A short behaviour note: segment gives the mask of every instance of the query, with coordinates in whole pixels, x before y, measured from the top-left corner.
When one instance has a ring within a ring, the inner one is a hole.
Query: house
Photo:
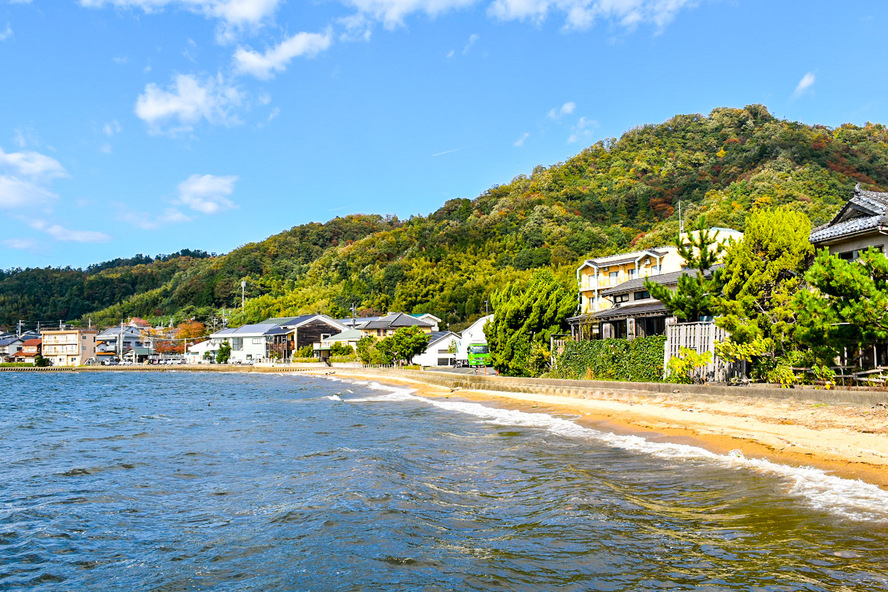
[[[883,253],[888,253],[888,197],[888,193],[862,190],[858,183],[852,195],[830,222],[814,229],[809,240],[817,248],[828,248],[829,252],[847,260],[856,260],[862,252],[872,247]]]
[[[372,336],[380,339],[391,335],[400,328],[413,327],[417,327],[423,332],[428,334],[432,333],[433,328],[437,326],[437,322],[418,318],[404,313],[390,313],[385,316],[357,324],[356,328],[362,332],[362,336]]]
[[[686,262],[675,246],[666,246],[587,260],[577,270],[578,292],[578,314],[568,319],[573,339],[588,339],[614,337],[628,337],[661,334],[665,331],[665,307],[656,301],[644,303],[651,298],[643,289],[645,279],[668,285],[677,285],[677,280],[686,270]],[[742,240],[743,233],[729,228],[712,227],[707,230],[715,243],[726,245],[731,242]],[[691,236],[699,234],[699,229],[687,233],[682,233],[679,238],[687,245]],[[639,319],[643,326],[637,332],[633,319]],[[628,313],[632,307],[640,316],[633,316]],[[624,306],[631,301],[633,307]],[[622,310],[611,310],[618,307]]]
[[[423,314],[414,314],[410,316],[414,316],[413,317],[431,324],[431,329],[432,333],[440,331],[439,326],[442,321],[443,320],[429,313],[425,313]]]
[[[188,346],[186,354],[186,361],[190,364],[204,364],[213,362],[218,352],[218,345],[211,339],[210,339]],[[208,354],[211,359],[208,359]]]
[[[345,326],[328,316],[319,314],[294,317],[272,318],[256,324],[247,325],[237,328],[230,328],[211,334],[210,339],[213,343],[209,347],[217,350],[224,341],[232,347],[230,361],[236,363],[252,363],[273,360],[289,360],[299,349],[319,343],[325,338],[344,330]]]
[[[7,334],[7,335],[0,337],[0,361],[11,361],[22,349],[23,342],[21,338],[14,334]]]
[[[152,350],[150,342],[139,328],[128,325],[107,328],[96,335],[96,357],[100,362],[105,360],[116,359],[122,360],[128,351],[137,348]]]
[[[21,350],[14,356],[14,361],[19,362],[32,364],[36,364],[36,356],[41,354],[42,350],[42,341],[39,337],[32,339],[28,339],[23,342]]]
[[[53,366],[74,366],[83,365],[91,358],[95,357],[96,351],[96,338],[99,331],[92,329],[62,329],[41,330],[43,357],[49,360]]]
[[[323,339],[320,343],[314,345],[314,356],[325,361],[329,356],[330,348],[335,344],[347,345],[357,352],[357,343],[363,336],[359,329],[349,328],[341,332]]]
[[[600,339],[617,338],[626,339],[665,334],[667,325],[673,319],[662,302],[652,297],[644,285],[646,279],[673,289],[677,286],[679,278],[684,275],[696,275],[696,270],[690,269],[644,278],[637,278],[603,291],[602,296],[610,301],[612,306],[590,314],[591,318],[598,323]]]
[[[457,366],[468,366],[468,349],[471,344],[483,343],[486,344],[487,340],[484,330],[484,326],[493,319],[495,315],[491,314],[480,318],[473,323],[462,332],[458,341],[455,361]]]
[[[429,342],[425,351],[422,353],[413,357],[413,363],[421,366],[432,367],[444,367],[456,365],[456,356],[457,344],[459,340],[459,335],[450,331],[436,331],[429,334]]]

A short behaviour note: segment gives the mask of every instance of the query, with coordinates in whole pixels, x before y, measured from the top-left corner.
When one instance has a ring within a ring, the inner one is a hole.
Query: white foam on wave
[[[748,458],[739,451],[721,455],[699,447],[684,444],[650,441],[640,436],[615,434],[581,426],[573,421],[539,412],[528,412],[490,407],[477,403],[424,398],[414,395],[411,389],[381,385],[375,383],[358,383],[374,390],[387,391],[379,396],[347,400],[351,402],[375,402],[416,400],[443,409],[476,417],[486,423],[507,426],[539,428],[563,437],[594,440],[610,447],[676,461],[691,460],[707,462],[729,468],[741,469],[779,477],[787,483],[786,493],[799,498],[815,509],[827,511],[852,520],[888,522],[888,492],[874,485],[857,480],[847,479],[828,474],[820,469],[804,466],[795,467],[757,458]]]
[[[334,394],[334,395],[327,396],[326,398],[332,401],[342,401],[342,399],[338,394]]]

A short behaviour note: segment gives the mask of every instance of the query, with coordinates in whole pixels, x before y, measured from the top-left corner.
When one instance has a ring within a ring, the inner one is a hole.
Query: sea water
[[[715,590],[888,590],[888,493],[877,487],[807,469],[584,428],[571,417],[505,410],[453,398],[422,399],[401,388],[296,375],[108,372],[67,374],[0,373],[0,590],[462,591]]]

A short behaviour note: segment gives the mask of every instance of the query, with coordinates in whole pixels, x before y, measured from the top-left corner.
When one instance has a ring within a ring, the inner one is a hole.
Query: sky
[[[184,248],[223,253],[306,222],[321,222],[354,213],[428,215],[452,198],[474,198],[493,186],[565,160],[598,141],[681,114],[761,103],[777,117],[813,124],[888,123],[888,43],[888,1],[667,0],[0,0],[0,268],[86,266],[119,257],[172,253]]]

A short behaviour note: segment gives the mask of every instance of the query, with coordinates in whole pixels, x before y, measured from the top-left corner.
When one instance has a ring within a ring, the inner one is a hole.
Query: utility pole
[[[244,310],[245,306],[245,291],[246,281],[242,279],[241,283],[242,291],[242,311]]]

